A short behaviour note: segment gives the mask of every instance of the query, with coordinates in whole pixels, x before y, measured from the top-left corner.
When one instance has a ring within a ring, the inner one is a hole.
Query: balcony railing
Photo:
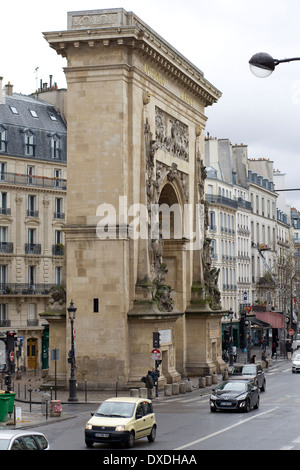
[[[56,245],[52,245],[52,255],[57,256],[64,256],[64,246],[60,244],[54,244]]]
[[[53,177],[54,178],[48,177],[38,176],[6,172],[0,172],[0,183],[6,183],[19,185],[34,186],[53,189],[59,189],[66,190],[67,180]]]
[[[39,211],[38,210],[34,210],[31,209],[27,210],[27,216],[30,217],[36,217],[36,219],[39,215]]]
[[[33,283],[35,284],[27,283],[0,283],[0,294],[3,295],[50,295],[51,288],[55,286],[54,284],[47,284]]]
[[[33,254],[37,255],[41,254],[41,244],[26,243],[25,246],[25,254]]]
[[[13,243],[11,242],[0,242],[0,253],[13,253]]]

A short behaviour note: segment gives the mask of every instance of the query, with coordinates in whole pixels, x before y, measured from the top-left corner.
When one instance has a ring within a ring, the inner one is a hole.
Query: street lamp
[[[71,325],[71,349],[69,352],[69,357],[68,361],[71,365],[71,372],[69,382],[69,397],[68,401],[75,402],[79,401],[78,400],[77,395],[77,381],[75,377],[75,359],[74,336],[74,324],[75,316],[77,309],[74,305],[72,300],[71,299],[70,306],[66,309],[68,310],[69,318]]]
[[[275,59],[270,55],[266,53],[261,52],[253,55],[249,61],[250,67],[251,72],[256,76],[260,78],[265,78],[271,75],[277,65],[280,63],[295,61],[300,60],[300,57],[295,58],[290,58],[279,60]]]
[[[231,307],[230,307],[228,315],[230,320],[230,342],[229,359],[229,365],[232,366],[233,364],[233,332],[232,323],[234,314]]]

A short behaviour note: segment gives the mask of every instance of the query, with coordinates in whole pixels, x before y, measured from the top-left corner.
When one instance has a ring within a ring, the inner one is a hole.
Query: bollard
[[[173,383],[172,386],[172,395],[178,395],[179,393],[179,384],[177,383]]]
[[[165,384],[164,389],[164,395],[167,396],[171,396],[172,394],[172,385],[170,384]]]
[[[192,383],[189,379],[186,384],[186,391],[188,392],[192,392]]]
[[[212,385],[212,379],[211,375],[207,375],[206,378],[206,385],[208,386]]]
[[[185,382],[181,382],[180,384],[179,382],[179,393],[181,394],[185,394],[186,392],[186,384]]]
[[[142,398],[147,398],[147,388],[141,387],[143,388],[139,388],[139,397]]]
[[[205,388],[206,386],[206,378],[204,377],[200,377],[199,380],[199,388]]]
[[[223,372],[223,380],[227,380],[228,378],[228,370],[225,369]]]
[[[216,373],[213,373],[212,378],[212,384],[217,384],[218,382],[218,377]]]
[[[139,397],[139,390],[137,389],[130,389],[130,397]]]

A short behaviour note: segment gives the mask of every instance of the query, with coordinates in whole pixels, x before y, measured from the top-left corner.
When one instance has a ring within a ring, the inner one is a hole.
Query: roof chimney
[[[13,85],[9,84],[11,83],[9,81],[8,84],[5,85],[6,93],[8,96],[12,96],[13,94]]]

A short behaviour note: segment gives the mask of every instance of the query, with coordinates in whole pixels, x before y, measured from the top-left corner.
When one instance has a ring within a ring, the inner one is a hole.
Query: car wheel
[[[154,442],[156,437],[156,426],[153,426],[151,430],[150,436],[149,434],[147,437],[149,442]]]
[[[250,402],[248,399],[245,404],[244,412],[246,413],[250,411]]]
[[[132,448],[134,444],[135,439],[134,432],[130,432],[128,435],[126,445],[128,448]]]
[[[87,440],[86,439],[85,443],[88,448],[92,448],[93,446],[93,441]]]

